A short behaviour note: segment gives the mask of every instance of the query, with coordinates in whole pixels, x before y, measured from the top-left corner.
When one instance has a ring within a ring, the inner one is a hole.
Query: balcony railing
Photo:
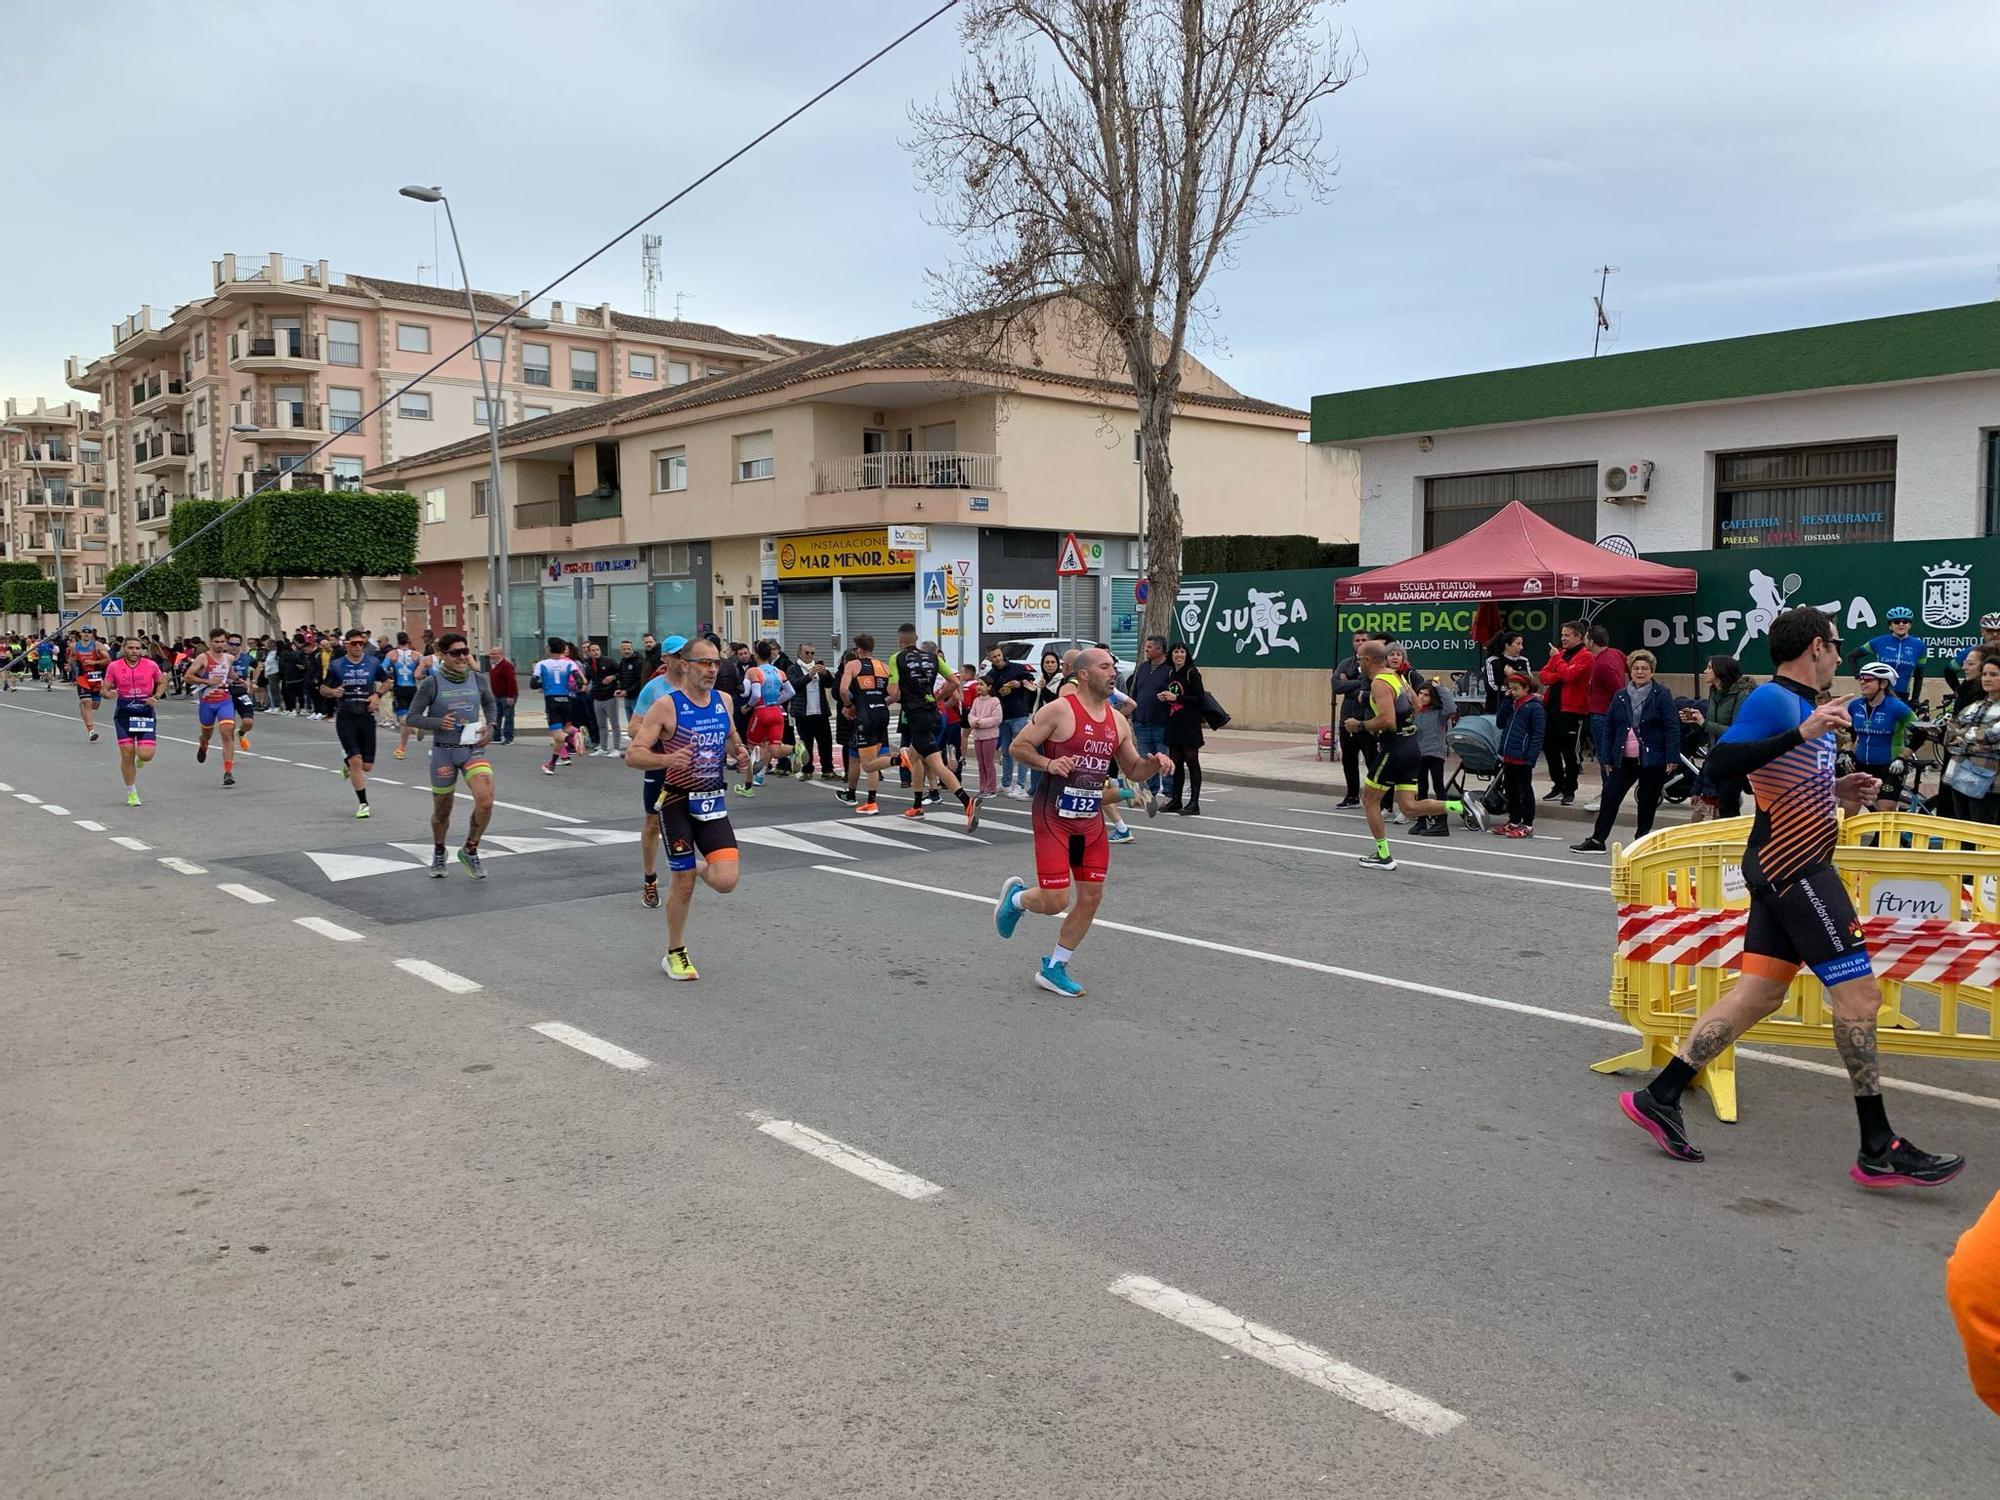
[[[576,502],[573,497],[533,502],[524,502],[516,505],[514,526],[518,529],[563,526],[572,526],[577,522]]]
[[[136,440],[134,446],[134,460],[136,465],[143,466],[149,463],[176,458],[185,458],[192,452],[191,445],[187,437],[180,433],[156,433]]]
[[[325,433],[330,430],[327,425],[327,410],[324,404],[286,400],[267,399],[252,402],[231,404],[231,423],[238,425],[250,425],[267,432]]]
[[[813,493],[822,494],[878,489],[998,489],[998,455],[952,451],[908,452],[894,451],[818,459],[813,462]]]
[[[329,488],[327,477],[323,472],[298,469],[260,469],[240,472],[234,476],[236,496],[240,498],[257,491],[292,490],[323,490]]]
[[[289,293],[302,296],[316,296],[325,290],[329,281],[328,264],[325,260],[313,261],[273,253],[261,255],[249,254],[243,255],[227,254],[220,260],[212,263],[214,287],[218,292],[251,283],[267,293]]]
[[[66,465],[76,462],[75,450],[63,444],[45,443],[25,445],[21,462],[26,465]]]
[[[186,389],[183,379],[156,372],[146,379],[132,382],[130,387],[132,406],[135,413],[141,413],[154,404],[166,404],[184,397]]]
[[[282,361],[315,364],[319,362],[320,341],[317,336],[292,329],[279,329],[265,335],[253,335],[241,332],[230,334],[229,361],[232,366],[254,361]]]

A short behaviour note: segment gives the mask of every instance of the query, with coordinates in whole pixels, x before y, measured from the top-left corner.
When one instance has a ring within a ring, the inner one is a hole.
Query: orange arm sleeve
[[[1946,1267],[1946,1295],[1965,1347],[1968,1371],[1975,1393],[2000,1416],[2000,1194],[1996,1196],[1979,1221],[1964,1233]]]

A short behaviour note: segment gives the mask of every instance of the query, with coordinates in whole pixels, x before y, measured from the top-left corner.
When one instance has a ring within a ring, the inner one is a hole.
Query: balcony
[[[235,498],[242,498],[259,491],[288,490],[323,490],[328,488],[327,475],[322,472],[297,469],[261,469],[240,472],[233,476],[233,494]]]
[[[105,481],[106,473],[104,463],[85,460],[80,466],[82,482],[89,485],[102,485]]]
[[[136,501],[135,518],[137,525],[156,531],[164,529],[168,523],[170,508],[187,497],[163,491],[151,496],[142,496]]]
[[[64,489],[30,488],[20,493],[17,503],[21,507],[38,510],[49,509],[66,509],[80,505],[82,501],[79,492]]]
[[[145,380],[131,382],[130,392],[132,400],[131,413],[136,416],[167,411],[178,407],[186,400],[186,386],[182,379],[156,372]]]
[[[68,468],[76,463],[76,449],[67,445],[46,442],[25,445],[20,462],[23,466],[33,469]]]
[[[174,468],[184,468],[193,448],[183,433],[156,433],[137,439],[134,444],[134,466],[140,472],[157,472]]]
[[[232,333],[229,338],[228,361],[230,368],[247,371],[265,370],[295,371],[316,369],[321,363],[320,340],[299,330],[279,329],[265,335],[254,335],[242,332]]]
[[[565,528],[595,522],[620,519],[622,515],[622,494],[613,488],[607,495],[594,493],[550,500],[519,503],[514,508],[515,529],[561,527]]]
[[[999,489],[998,455],[950,451],[912,452],[897,451],[855,455],[813,460],[813,494],[828,494],[887,489]]]
[[[316,441],[332,435],[325,404],[300,401],[266,399],[247,403],[235,403],[230,408],[232,425],[250,425],[258,430],[249,436],[249,441]]]
[[[95,373],[97,366],[95,361],[84,361],[73,355],[65,356],[65,384],[75,390],[93,396],[100,396],[101,372]]]
[[[149,305],[113,326],[113,353],[123,356],[165,351],[177,343],[181,335],[170,327],[167,318],[157,319]]]
[[[262,300],[290,299],[317,300],[325,295],[330,281],[327,262],[305,260],[273,253],[262,255],[227,255],[212,264],[214,289],[219,294],[236,293]]]

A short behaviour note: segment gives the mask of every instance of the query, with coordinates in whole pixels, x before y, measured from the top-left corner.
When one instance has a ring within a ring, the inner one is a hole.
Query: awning
[[[1613,552],[1565,532],[1516,501],[1469,533],[1418,556],[1339,580],[1335,588],[1338,605],[1433,603],[1538,598],[1601,598],[1694,593],[1699,582],[1695,569],[1664,566]]]

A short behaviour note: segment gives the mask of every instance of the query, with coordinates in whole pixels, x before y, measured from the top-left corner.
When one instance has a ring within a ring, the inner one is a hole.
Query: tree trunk
[[[1143,612],[1142,633],[1164,635],[1170,644],[1181,635],[1175,623],[1180,578],[1183,525],[1179,497],[1174,487],[1170,445],[1172,394],[1168,391],[1140,401],[1143,468],[1147,499],[1146,534],[1146,577],[1150,594]]]
[[[267,627],[265,633],[276,636],[282,633],[278,607],[288,580],[281,577],[274,580],[273,586],[267,590],[260,588],[256,580],[245,578],[235,580],[257,608]]]
[[[356,572],[341,576],[350,592],[347,600],[351,629],[364,628],[363,613],[365,598],[365,581],[362,573]]]

